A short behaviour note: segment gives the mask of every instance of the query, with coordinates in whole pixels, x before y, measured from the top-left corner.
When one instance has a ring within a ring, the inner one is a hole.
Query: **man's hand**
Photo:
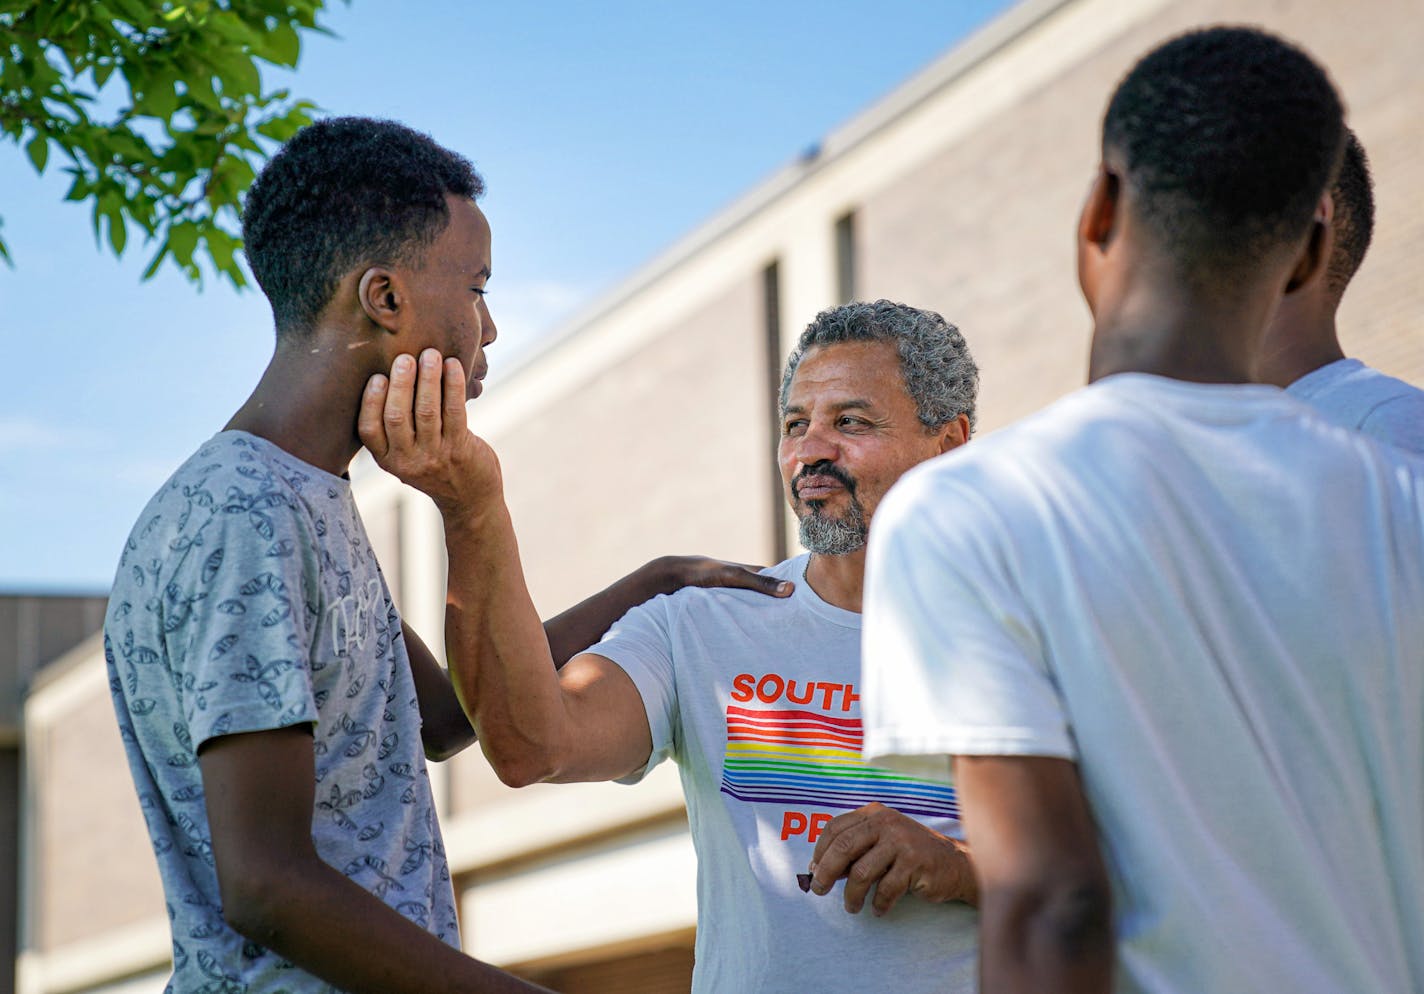
[[[458,359],[443,359],[436,349],[425,349],[417,360],[408,354],[395,357],[390,376],[372,375],[362,396],[357,424],[358,436],[382,468],[431,497],[446,519],[478,510],[490,495],[500,493],[502,482],[497,458],[490,446],[470,432],[466,424],[464,371]]]
[[[872,886],[876,887],[873,908],[877,916],[886,914],[902,896],[911,892],[929,902],[959,901],[976,904],[977,890],[967,845],[939,833],[893,809],[876,802],[832,819],[818,838],[810,866],[812,891],[823,896],[838,879],[845,878],[844,905],[849,914],[859,913]]]
[[[788,597],[794,589],[794,583],[758,573],[759,567],[723,561],[700,556],[665,556],[650,562],[647,568],[654,571],[660,579],[658,592],[669,593],[687,587],[746,589],[776,597]]]
[[[554,665],[560,667],[577,654],[598,642],[611,626],[631,608],[661,594],[669,594],[688,586],[742,588],[777,597],[789,596],[795,585],[756,573],[756,568],[697,556],[666,556],[651,561],[608,587],[545,623],[544,627]]]

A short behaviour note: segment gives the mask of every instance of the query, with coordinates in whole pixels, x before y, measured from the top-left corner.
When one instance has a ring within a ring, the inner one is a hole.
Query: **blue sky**
[[[268,75],[335,113],[399,118],[473,159],[488,183],[483,205],[495,235],[489,302],[502,334],[490,354],[494,391],[503,359],[536,346],[541,334],[1008,6],[1008,0],[685,3],[624,2],[596,5],[560,0],[535,4],[359,0],[331,8],[324,21],[337,37],[309,37],[293,78]],[[0,591],[103,592],[132,521],[165,477],[242,403],[272,354],[267,304],[256,290],[239,295],[210,277],[201,292],[167,269],[146,284],[139,278],[150,253],[135,238],[122,262],[95,248],[86,205],[63,204],[64,174],[37,177],[19,147],[0,143],[0,213],[16,267],[0,270],[0,320],[14,365],[0,403]]]

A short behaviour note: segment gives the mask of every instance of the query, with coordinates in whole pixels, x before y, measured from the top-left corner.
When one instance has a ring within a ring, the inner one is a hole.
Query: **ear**
[[[1121,178],[1105,163],[1100,165],[1098,172],[1090,188],[1081,213],[1078,232],[1080,243],[1096,247],[1098,251],[1104,250],[1116,230],[1121,191]]]
[[[369,267],[361,276],[358,285],[358,299],[367,318],[382,329],[395,333],[399,332],[405,304],[403,288],[397,275],[390,269],[380,266]]]
[[[1327,191],[1318,206],[1309,235],[1300,255],[1297,259],[1284,291],[1288,294],[1306,285],[1316,278],[1324,276],[1333,247],[1333,199]]]
[[[1100,167],[1091,185],[1080,214],[1077,236],[1077,272],[1080,288],[1091,312],[1096,313],[1097,294],[1109,242],[1118,231],[1122,184],[1120,177],[1104,162]]]
[[[967,414],[961,413],[941,428],[938,433],[938,446],[940,455],[964,444],[970,439],[970,424]]]

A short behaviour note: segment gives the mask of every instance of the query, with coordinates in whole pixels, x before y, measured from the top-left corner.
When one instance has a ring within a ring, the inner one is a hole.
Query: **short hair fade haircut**
[[[1140,216],[1149,223],[1176,262],[1188,273],[1219,275],[1246,261],[1303,236],[1339,162],[1345,134],[1341,102],[1324,70],[1300,49],[1259,29],[1215,26],[1176,37],[1144,56],[1119,84],[1110,101],[1103,123],[1103,153],[1118,152]]]
[[[872,302],[854,302],[822,311],[807,326],[787,360],[779,394],[779,410],[784,416],[792,380],[808,350],[845,342],[874,341],[891,343],[896,349],[905,386],[915,404],[918,420],[929,430],[939,429],[962,413],[968,417],[971,433],[975,427],[978,369],[960,330],[936,312],[882,299]]]
[[[313,329],[344,275],[365,264],[412,264],[449,223],[446,195],[475,199],[485,191],[483,181],[467,159],[440,146],[428,136],[396,122],[357,117],[338,117],[314,123],[298,131],[265,166],[246,195],[243,216],[244,249],[252,272],[270,302],[278,335],[301,336]]]
[[[1341,166],[1331,190],[1334,207],[1334,244],[1327,270],[1327,286],[1332,295],[1338,299],[1361,265],[1372,239],[1375,211],[1372,180],[1366,153],[1356,134],[1348,129]]]

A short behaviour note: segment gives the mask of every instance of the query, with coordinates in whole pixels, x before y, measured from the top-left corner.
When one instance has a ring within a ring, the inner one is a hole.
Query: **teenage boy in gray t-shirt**
[[[265,168],[245,200],[244,235],[248,262],[272,305],[277,332],[276,353],[252,395],[227,425],[180,468],[143,511],[123,553],[105,622],[105,650],[120,728],[163,881],[173,936],[172,992],[491,992],[535,989],[461,954],[451,881],[424,764],[468,746],[474,736],[444,672],[415,634],[402,626],[358,515],[345,471],[358,450],[356,414],[372,374],[392,371],[388,431],[424,438],[430,421],[410,400],[418,360],[422,383],[446,384],[446,431],[463,431],[464,402],[478,395],[495,327],[482,298],[490,272],[490,227],[475,202],[483,183],[463,158],[393,122],[343,117],[304,128]],[[694,560],[656,562],[551,623],[549,636],[559,660],[594,641],[622,611],[693,576],[766,588],[772,584]],[[447,518],[473,509],[443,504]]]

